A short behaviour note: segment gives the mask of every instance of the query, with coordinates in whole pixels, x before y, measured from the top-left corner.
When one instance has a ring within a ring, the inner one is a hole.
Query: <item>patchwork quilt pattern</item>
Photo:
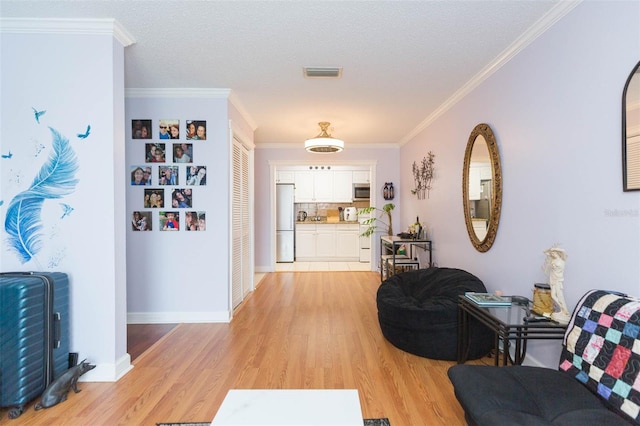
[[[640,300],[623,295],[601,290],[593,290],[584,295],[578,304],[566,331],[559,369],[570,374],[607,402],[611,408],[628,417],[636,424],[640,424]]]

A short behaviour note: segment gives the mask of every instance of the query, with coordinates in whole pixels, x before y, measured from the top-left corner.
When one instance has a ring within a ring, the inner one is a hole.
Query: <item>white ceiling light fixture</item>
[[[319,153],[330,153],[341,152],[344,148],[344,143],[342,140],[332,137],[327,131],[330,125],[330,122],[319,122],[318,125],[320,126],[321,132],[314,138],[309,139],[305,141],[305,148],[308,152]]]

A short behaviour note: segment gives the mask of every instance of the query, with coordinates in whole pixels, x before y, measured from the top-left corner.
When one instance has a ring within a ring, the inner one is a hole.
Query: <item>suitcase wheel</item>
[[[8,413],[9,420],[10,419],[14,419],[19,417],[24,411],[24,407],[22,406],[20,407],[11,408]]]

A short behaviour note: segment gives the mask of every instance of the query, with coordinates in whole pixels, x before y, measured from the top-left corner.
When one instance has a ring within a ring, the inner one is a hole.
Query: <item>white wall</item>
[[[129,323],[228,321],[231,314],[229,304],[230,261],[229,238],[230,222],[229,211],[230,187],[230,146],[228,89],[132,89],[127,92],[126,105],[126,139],[127,177],[132,165],[145,165],[145,144],[151,142],[163,142],[167,144],[167,165],[173,165],[170,146],[174,143],[193,143],[193,165],[207,166],[207,184],[203,186],[185,186],[186,165],[179,165],[179,185],[165,187],[158,185],[157,164],[150,164],[154,171],[152,187],[127,185],[127,219],[136,210],[153,211],[153,231],[139,232],[127,227],[127,294]],[[190,187],[193,191],[193,208],[173,209],[165,203],[166,210],[180,210],[180,232],[159,231],[158,219],[160,209],[143,209],[144,188],[165,188],[165,201],[170,202],[171,189]],[[207,231],[188,232],[184,230],[184,211],[206,211],[207,219]],[[180,140],[159,140],[158,135],[159,119],[180,119]],[[187,120],[207,120],[207,137],[205,141],[185,140],[185,124]],[[131,122],[135,119],[151,119],[153,124],[152,140],[131,139]],[[253,136],[240,114],[234,114],[235,122],[252,144]]]
[[[124,134],[119,123],[123,121],[124,67],[124,47],[113,38],[114,23],[93,21],[84,25],[80,22],[76,28],[85,27],[84,35],[65,34],[65,25],[53,22],[49,30],[61,30],[57,35],[41,31],[42,22],[3,20],[1,47],[2,74],[0,78],[2,93],[0,152],[14,154],[10,159],[1,159],[1,212],[3,221],[14,197],[30,188],[41,168],[51,160],[53,139],[49,128],[55,129],[65,138],[76,155],[78,168],[74,176],[78,181],[69,194],[61,198],[46,198],[42,204],[40,219],[43,226],[40,238],[41,246],[32,260],[22,263],[14,249],[9,245],[7,232],[3,226],[0,271],[59,271],[69,274],[71,295],[70,317],[71,323],[71,350],[98,366],[82,379],[97,381],[115,380],[131,368],[126,348],[124,221],[124,190],[121,172],[124,162]],[[90,135],[84,140],[76,135],[85,132],[87,125],[91,125]],[[36,122],[32,108],[46,111]],[[63,203],[74,209],[64,217]]]
[[[308,153],[304,149],[304,141],[301,141],[299,146],[295,148],[272,148],[262,149],[259,145],[255,152],[255,221],[256,271],[263,272],[269,272],[275,269],[270,259],[275,259],[275,247],[271,201],[271,187],[275,184],[270,178],[270,163],[275,162],[325,165],[330,164],[345,164],[351,162],[359,164],[366,162],[375,164],[376,172],[375,180],[377,186],[371,190],[377,192],[377,203],[379,207],[383,205],[382,190],[385,182],[393,182],[398,194],[401,189],[399,184],[400,174],[398,169],[399,159],[399,148],[387,146],[378,148],[367,147],[363,148],[350,146],[346,140],[344,152],[329,155]],[[398,219],[400,209],[398,203],[399,199],[397,195],[392,202],[396,204],[393,216],[394,220]],[[380,251],[377,243],[372,248],[376,254]],[[371,267],[377,267],[375,261]]]
[[[436,154],[437,175],[430,199],[421,202],[412,197],[402,196],[402,221],[406,224],[418,215],[425,220],[434,240],[436,260],[440,266],[456,267],[468,270],[483,280],[490,291],[501,290],[508,294],[532,295],[533,283],[548,281],[543,269],[544,250],[557,243],[568,252],[564,288],[568,306],[573,307],[582,294],[592,288],[612,289],[640,296],[640,192],[623,193],[621,163],[621,95],[626,79],[640,57],[640,5],[637,1],[611,2],[588,1],[581,4],[415,138],[403,147],[400,161],[403,187],[411,183],[410,165],[431,150]],[[462,206],[462,167],[467,140],[475,125],[483,122],[489,124],[495,133],[501,156],[503,175],[503,209],[496,240],[492,249],[484,254],[476,251],[468,240]],[[533,359],[548,366],[558,365],[559,342],[532,342],[529,352]]]

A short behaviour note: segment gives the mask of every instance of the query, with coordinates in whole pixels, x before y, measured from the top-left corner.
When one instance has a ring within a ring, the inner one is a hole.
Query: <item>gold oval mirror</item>
[[[625,85],[623,92],[622,104],[623,108],[622,117],[622,136],[623,148],[622,152],[623,160],[623,191],[629,191],[640,190],[640,61],[632,71]]]
[[[472,244],[479,252],[487,252],[491,247],[495,239],[500,218],[502,199],[502,179],[499,150],[493,133],[489,125],[483,123],[476,126],[471,133],[466,147],[464,160],[462,193],[466,228]]]

